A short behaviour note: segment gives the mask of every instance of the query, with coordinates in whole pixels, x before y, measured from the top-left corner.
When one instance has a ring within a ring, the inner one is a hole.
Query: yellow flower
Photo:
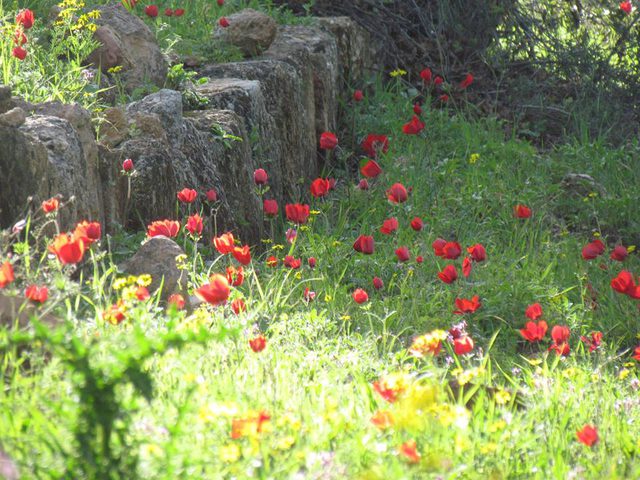
[[[418,358],[422,358],[428,355],[435,356],[439,353],[442,347],[442,343],[441,342],[447,338],[447,332],[440,330],[435,330],[433,331],[415,338],[409,349],[410,354]]]
[[[489,442],[479,447],[482,454],[490,454],[496,451],[498,447],[497,443]]]
[[[239,408],[235,403],[229,402],[217,403],[213,402],[202,406],[198,413],[200,419],[204,422],[210,423],[219,418],[230,418],[239,414]]]
[[[453,426],[460,429],[467,429],[470,419],[470,413],[464,406],[444,404],[437,408],[438,419],[444,427]]]
[[[631,245],[627,247],[627,250],[630,254],[631,253],[636,250],[636,246],[635,245]]]
[[[108,73],[112,74],[119,73],[122,69],[123,67],[120,65],[116,66],[115,66],[108,69]]]
[[[113,289],[115,290],[119,290],[123,288],[127,285],[127,280],[124,278],[119,278],[115,280],[113,284]]]
[[[294,444],[295,442],[295,437],[289,435],[279,439],[276,441],[275,448],[279,450],[287,450],[291,448]]]
[[[347,321],[351,320],[351,316],[349,315],[344,315],[339,318],[344,321]]]
[[[340,245],[343,243],[337,240],[335,240],[334,242],[333,240],[332,247],[336,248],[335,247],[341,246]]]
[[[272,246],[272,250],[283,250],[284,248],[284,246],[280,244],[275,244]]]
[[[229,444],[220,447],[220,453],[219,451],[220,458],[223,462],[228,463],[232,463],[237,462],[241,455],[240,447],[237,444],[233,443]]]
[[[152,283],[152,279],[151,275],[147,274],[143,274],[139,276],[138,276],[136,280],[136,284],[139,286],[144,286],[144,287],[148,286]]]
[[[163,454],[163,451],[161,447],[155,444],[144,444],[143,448],[147,455],[154,456],[159,456]]]
[[[488,430],[489,433],[494,433],[504,429],[507,425],[507,423],[503,420],[499,420],[489,425]]]
[[[469,162],[470,164],[474,164],[479,160],[480,156],[480,154],[476,153],[472,153],[469,158]]]
[[[261,239],[261,242],[264,244],[269,244],[273,242],[273,240],[269,238],[265,238],[267,239]]]
[[[508,403],[511,399],[512,397],[510,393],[504,390],[500,389],[495,395],[495,400],[496,404],[500,405],[504,405]]]
[[[401,69],[397,69],[390,72],[390,76],[394,78],[399,76],[403,76],[407,74],[407,73],[405,70]]]
[[[620,380],[624,380],[630,373],[631,372],[630,370],[625,368],[620,371],[618,376]]]
[[[321,213],[321,211],[319,210],[310,210],[310,215],[317,215]]]

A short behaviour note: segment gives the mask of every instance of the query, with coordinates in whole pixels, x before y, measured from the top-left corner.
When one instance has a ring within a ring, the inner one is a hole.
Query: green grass
[[[269,239],[245,271],[245,283],[230,294],[247,302],[248,312],[235,316],[228,307],[203,307],[191,313],[167,309],[155,298],[135,302],[117,287],[113,262],[135,248],[141,235],[104,238],[72,280],[53,258],[38,254],[51,239],[31,237],[32,245],[1,244],[3,262],[12,248],[17,280],[3,291],[18,294],[29,282],[50,285],[50,299],[41,307],[69,320],[67,326],[54,333],[40,328],[24,333],[12,328],[0,333],[0,373],[5,387],[0,392],[0,445],[19,465],[23,478],[188,478],[347,478],[366,479],[639,478],[638,376],[630,350],[637,345],[638,302],[614,292],[608,282],[623,268],[640,274],[640,262],[633,252],[622,265],[604,256],[588,262],[581,258],[581,248],[597,234],[611,245],[638,243],[638,144],[612,149],[595,142],[570,142],[545,152],[504,134],[504,125],[491,118],[474,119],[451,106],[451,111],[424,108],[425,131],[416,137],[401,134],[401,126],[411,118],[411,100],[401,83],[366,85],[366,100],[357,106],[357,138],[373,132],[390,135],[390,149],[380,160],[384,173],[362,192],[342,169],[325,173],[338,178],[338,188],[324,199],[311,202],[314,213],[292,246],[284,241],[285,220],[276,219],[276,238]],[[414,359],[407,351],[415,337],[462,321],[453,313],[455,299],[480,295],[482,308],[464,318],[475,345],[473,355],[457,357],[446,339],[437,358]],[[475,265],[470,277],[445,286],[436,274],[451,261],[435,257],[430,244],[438,237],[487,247],[487,261]],[[524,327],[526,306],[539,301],[548,324],[571,327],[571,353],[566,359],[548,351],[549,333],[540,347],[526,345],[517,330]],[[216,254],[207,237],[196,253],[189,245],[186,266],[192,289],[236,261]],[[566,193],[560,184],[566,173],[589,173],[605,190],[597,195]],[[407,385],[395,403],[388,403],[372,387],[373,382],[395,375]],[[271,419],[237,439],[231,437],[233,421],[252,418],[264,411]],[[101,313],[123,296],[128,307],[125,321],[117,326],[105,322]],[[398,180],[413,189],[406,204],[390,205],[383,192]],[[266,256],[290,253],[304,262],[300,270],[265,266]],[[601,441],[590,448],[576,441],[576,432],[588,423],[597,426]],[[351,245],[359,234],[375,235],[375,254],[368,256],[355,253]],[[605,334],[602,347],[590,354],[578,338],[598,329]],[[415,440],[422,459],[412,464],[397,449],[408,440]],[[378,410],[389,411],[394,425],[381,431],[370,420]],[[394,215],[401,226],[392,237],[378,233],[383,220]],[[254,354],[247,342],[261,332],[267,339],[266,350]],[[534,215],[526,220],[513,217],[514,204],[530,205]],[[350,296],[357,287],[369,291],[369,302],[358,306]],[[394,249],[407,245],[412,260],[399,264]],[[417,233],[408,227],[414,215],[425,220],[425,229]],[[588,283],[597,292],[596,309],[586,297]],[[316,293],[315,301],[305,302],[303,294],[306,287]],[[370,283],[377,275],[386,286],[377,292]],[[350,145],[349,131],[338,132],[342,145]],[[314,270],[305,263],[311,255],[318,260]],[[27,256],[31,262],[29,279],[24,269]]]

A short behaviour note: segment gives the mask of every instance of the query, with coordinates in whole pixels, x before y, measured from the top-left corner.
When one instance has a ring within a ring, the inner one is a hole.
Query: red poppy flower
[[[535,321],[543,315],[542,307],[539,303],[535,303],[533,304],[528,306],[525,311],[525,316],[530,319],[530,320]]]
[[[355,90],[353,96],[354,101],[359,102],[363,100],[364,96],[362,91],[360,90]]]
[[[121,299],[115,304],[111,305],[108,309],[104,311],[102,315],[103,319],[113,325],[117,325],[121,323],[126,317],[126,307]]]
[[[416,262],[419,264],[423,263],[424,259],[424,257],[420,255],[416,257]]]
[[[589,337],[581,336],[581,341],[586,344],[589,348],[590,353],[594,351],[600,347],[603,337],[603,333],[599,331],[589,333]]]
[[[415,231],[420,231],[424,228],[424,223],[421,218],[417,217],[415,217],[411,220],[410,224],[411,228]]]
[[[317,198],[324,197],[328,193],[330,189],[330,185],[328,180],[323,178],[317,178],[312,182],[310,187],[310,191],[313,196]]]
[[[269,256],[266,260],[266,264],[267,266],[272,268],[277,266],[278,262],[278,259],[274,256]]]
[[[465,257],[462,264],[462,271],[464,278],[468,278],[472,270],[472,263],[469,257]]]
[[[48,287],[44,286],[31,285],[25,289],[25,297],[29,300],[41,304],[45,302],[48,298]]]
[[[479,295],[474,295],[471,300],[462,298],[456,298],[455,302],[457,309],[452,313],[457,314],[473,313],[482,306],[479,300]]]
[[[264,214],[272,217],[277,215],[278,213],[278,204],[276,200],[270,199],[265,199],[263,203],[263,206]]]
[[[176,194],[179,201],[189,204],[194,202],[197,198],[197,194],[196,190],[185,188]]]
[[[124,172],[130,172],[132,169],[133,171],[134,165],[132,159],[126,159],[123,161],[122,168]]]
[[[268,176],[266,171],[264,169],[260,168],[254,171],[254,181],[256,185],[262,185],[266,184],[268,180]]]
[[[251,258],[250,247],[247,245],[240,247],[238,246],[234,247],[231,253],[236,260],[243,265],[247,265],[251,262]]]
[[[248,341],[251,349],[252,350],[256,353],[258,353],[262,351],[266,348],[266,339],[264,336],[260,335]]]
[[[583,259],[588,260],[594,259],[603,254],[606,248],[604,244],[601,240],[597,239],[585,246],[582,250],[582,255]]]
[[[77,224],[72,234],[74,238],[82,239],[87,247],[101,238],[101,224],[98,222],[92,222],[84,221]]]
[[[596,444],[599,440],[598,432],[596,427],[592,425],[585,425],[582,429],[576,432],[576,435],[579,442],[589,447],[591,447]]]
[[[361,190],[368,190],[369,188],[369,184],[367,180],[365,179],[361,179],[359,182],[357,187]]]
[[[12,264],[8,261],[6,261],[0,265],[0,288],[4,288],[15,280],[14,272]]]
[[[634,354],[632,358],[638,361],[640,361],[640,346],[639,346],[634,349]]]
[[[388,200],[393,203],[401,203],[405,202],[408,198],[408,194],[406,188],[400,183],[395,183],[386,191],[386,195]]]
[[[570,347],[568,343],[564,342],[566,343],[553,343],[548,349],[548,351],[555,351],[557,355],[565,356],[569,355],[570,351]]]
[[[519,204],[514,207],[514,215],[518,218],[530,218],[532,214],[532,212],[530,208],[524,205],[520,204]]]
[[[413,110],[414,114],[419,115],[421,115],[423,111],[420,104],[419,103],[415,103],[413,106]]]
[[[369,297],[366,291],[360,288],[358,288],[352,293],[352,297],[355,302],[359,304],[361,304],[367,302]]]
[[[12,49],[12,56],[19,59],[19,60],[23,60],[27,57],[27,52],[24,48],[20,46],[17,46]]]
[[[443,94],[439,96],[438,99],[440,102],[445,103],[449,101],[449,95],[445,94]]]
[[[447,242],[442,249],[443,253],[442,258],[449,259],[453,260],[458,258],[462,252],[462,248],[458,242]]]
[[[176,17],[180,17],[184,15],[185,11],[184,9],[180,8],[176,9],[175,8],[174,15]]]
[[[471,337],[464,335],[460,337],[453,340],[454,345],[454,353],[459,356],[464,355],[471,352],[474,347],[474,343]]]
[[[437,238],[432,244],[432,247],[434,251],[434,254],[439,257],[443,257],[444,255],[444,247],[447,243],[447,241],[441,238]]]
[[[243,299],[239,298],[236,298],[231,304],[231,308],[234,313],[234,314],[238,315],[243,312],[247,310],[246,304]]]
[[[289,255],[286,255],[283,261],[284,266],[296,270],[294,269],[299,269],[301,266],[301,260]]]
[[[370,420],[373,425],[382,430],[389,428],[393,425],[393,417],[390,411],[384,410],[377,410],[373,415]]]
[[[59,207],[59,202],[58,198],[54,197],[47,200],[43,201],[41,205],[42,210],[46,213],[56,212]]]
[[[316,292],[312,291],[311,291],[309,287],[306,287],[303,293],[303,297],[306,302],[310,302],[314,300],[316,296]]]
[[[445,267],[442,271],[437,274],[440,280],[447,284],[451,284],[457,279],[458,275],[455,266],[450,264]]]
[[[416,440],[410,440],[403,443],[398,449],[399,453],[410,463],[420,463],[421,456],[417,449]]]
[[[368,160],[360,169],[360,173],[365,177],[370,178],[374,178],[382,173],[382,169],[376,161],[372,160]]]
[[[438,87],[444,83],[444,81],[442,77],[440,76],[436,76],[434,80],[434,83],[436,87]]]
[[[570,336],[570,329],[566,326],[557,325],[552,328],[551,335],[552,340],[557,344],[561,344],[567,342]]]
[[[632,10],[632,5],[630,1],[626,0],[621,2],[620,1],[619,8],[626,14],[630,14]]]
[[[628,254],[628,252],[627,248],[622,245],[617,245],[613,250],[611,253],[610,258],[614,260],[622,262],[623,261],[627,258]]]
[[[369,134],[362,143],[361,146],[362,148],[369,157],[376,158],[379,152],[386,153],[389,147],[388,137],[386,135],[378,134]]]
[[[196,213],[188,217],[185,227],[190,234],[194,236],[200,236],[203,230],[203,221],[201,217],[198,213]]]
[[[224,4],[224,0],[217,0],[218,7],[219,6],[223,6]]]
[[[195,295],[202,300],[214,306],[224,304],[227,300],[230,294],[230,289],[229,284],[225,276],[218,274],[213,274],[210,278],[208,283],[195,290]]]
[[[235,287],[241,286],[244,280],[244,276],[243,267],[241,266],[237,268],[233,266],[229,266],[226,270],[226,277],[229,284]]]
[[[172,305],[178,310],[182,310],[185,306],[186,303],[184,298],[181,294],[175,293],[171,295],[170,295],[167,301],[168,305]]]
[[[421,121],[417,115],[414,115],[410,122],[406,123],[402,128],[403,133],[410,135],[414,135],[420,133],[425,127],[425,123]]]
[[[460,88],[462,89],[466,89],[467,88],[473,83],[474,79],[473,75],[470,73],[468,73],[465,78],[460,84]]]
[[[622,270],[616,277],[611,280],[611,287],[616,291],[620,293],[625,294],[633,298],[640,298],[640,295],[638,295],[640,287],[636,286],[633,276],[630,271]]]
[[[154,18],[158,16],[159,11],[158,6],[154,5],[147,5],[144,10],[145,14],[151,18]]]
[[[383,378],[381,380],[373,382],[372,384],[374,391],[380,395],[383,399],[390,403],[394,403],[397,400],[399,395],[405,391],[406,387],[405,383],[399,382],[389,382],[387,379]]]
[[[543,319],[536,324],[536,323],[532,321],[526,323],[525,327],[519,331],[523,338],[532,343],[540,341],[545,337],[548,327],[547,323]]]
[[[136,290],[135,293],[135,297],[140,301],[144,301],[150,298],[150,293],[147,288],[143,286],[139,286]]]
[[[354,250],[361,253],[368,254],[374,254],[374,241],[373,236],[360,235],[356,240],[353,245]]]
[[[30,29],[33,25],[35,20],[34,14],[31,10],[27,9],[22,9],[16,16],[16,23],[20,25],[26,30]]]
[[[216,249],[221,255],[225,255],[232,252],[235,247],[235,240],[233,235],[231,232],[227,232],[219,237],[214,237],[213,242]]]
[[[430,68],[425,68],[420,72],[420,76],[424,83],[427,84],[431,82],[432,80],[432,72]]]
[[[333,150],[338,144],[338,138],[334,133],[330,132],[323,132],[320,137],[319,143],[320,149],[327,150]]]
[[[221,17],[218,22],[219,26],[223,28],[227,28],[230,24],[227,18],[225,17]]]
[[[171,8],[166,8],[164,12],[165,16],[169,17],[173,16],[174,12]]]
[[[63,264],[77,264],[82,260],[85,250],[85,243],[82,238],[74,238],[73,236],[63,233],[55,237],[52,244],[48,248],[49,251],[57,256],[58,260]]]
[[[18,46],[22,46],[26,44],[28,40],[25,34],[22,30],[17,30],[14,34],[13,43]]]
[[[478,262],[482,262],[486,260],[486,250],[482,244],[476,244],[467,248],[467,251],[470,255],[473,261]]]
[[[218,200],[218,196],[216,190],[214,189],[209,189],[205,194],[207,201],[211,202],[215,202]]]
[[[373,280],[373,285],[376,290],[383,288],[384,284],[382,280],[378,277],[374,277]]]
[[[384,220],[383,225],[380,229],[380,232],[386,235],[389,235],[398,230],[398,220],[394,217],[388,219]]]
[[[177,236],[180,230],[180,222],[166,219],[152,222],[151,224],[147,226],[147,236],[152,237],[163,235],[170,238]]]
[[[395,253],[399,262],[405,262],[409,260],[410,258],[410,254],[408,248],[404,246],[402,246],[395,250]]]
[[[308,260],[308,264],[310,268],[315,268],[317,263],[317,261],[315,257],[309,257]]]
[[[304,224],[307,222],[310,210],[309,205],[303,204],[287,204],[285,207],[286,216],[288,220],[294,223],[299,224]]]

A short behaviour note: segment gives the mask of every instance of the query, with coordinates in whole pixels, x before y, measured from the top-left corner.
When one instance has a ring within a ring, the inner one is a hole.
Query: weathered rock
[[[14,107],[11,96],[11,88],[7,86],[0,85],[0,113],[4,113],[8,111]]]
[[[384,47],[380,45],[376,45],[368,31],[346,16],[339,17],[316,17],[316,22],[324,29],[330,32],[337,42],[339,81],[340,88],[345,90],[371,73],[382,69],[377,52]]]
[[[283,201],[283,181],[281,167],[283,160],[282,146],[277,140],[281,134],[274,118],[269,111],[262,91],[260,82],[253,80],[246,80],[231,78],[220,78],[211,80],[195,88],[198,94],[208,99],[210,108],[234,111],[244,122],[244,126],[249,138],[251,157],[256,168],[264,168],[269,174],[269,198],[274,198],[279,201]]]
[[[276,36],[277,30],[277,25],[274,19],[264,13],[251,9],[244,9],[227,17],[229,23],[228,27],[224,28],[218,25],[214,32],[214,38],[236,47],[242,52],[245,57],[254,57],[260,54],[270,46]]]
[[[21,328],[27,327],[30,323],[30,319],[34,316],[42,323],[50,327],[54,327],[64,323],[59,318],[49,313],[42,313],[37,306],[22,296],[10,296],[4,293],[0,292],[0,326],[11,327],[15,325]],[[0,462],[3,460],[0,455]]]
[[[601,195],[606,195],[606,189],[591,176],[587,174],[571,173],[567,173],[563,178],[561,182],[561,186],[566,193],[573,196],[581,197],[585,197],[594,192]]]
[[[0,151],[0,166],[7,175],[0,178],[0,201],[13,208],[1,217],[2,224],[9,224],[24,207],[26,200],[30,195],[42,201],[60,193],[65,201],[72,197],[76,199],[60,212],[62,227],[67,228],[79,220],[88,219],[102,222],[102,204],[99,185],[97,162],[98,157],[89,113],[77,105],[63,105],[59,103],[45,103],[34,107],[36,112],[43,113],[27,117],[25,123],[17,129],[0,129],[0,138],[7,139],[6,147]]]
[[[165,300],[173,293],[179,292],[186,288],[186,275],[183,270],[179,269],[176,257],[184,254],[182,248],[170,238],[163,236],[156,236],[145,241],[135,254],[121,266],[124,273],[137,276],[147,274],[151,276],[152,282],[148,288],[151,293],[155,292],[162,286],[161,298]]]
[[[279,30],[276,39],[270,48],[264,53],[265,57],[274,58],[287,62],[295,67],[304,80],[304,86],[312,89],[311,95],[314,100],[314,106],[316,138],[324,131],[335,131],[337,118],[338,80],[338,56],[336,40],[332,35],[318,27],[302,26],[282,26]]]
[[[10,127],[18,127],[24,123],[26,119],[26,114],[24,110],[19,107],[15,107],[8,111],[0,114],[0,125]]]
[[[95,33],[95,37],[102,45],[88,56],[87,63],[99,66],[105,74],[111,68],[121,65],[122,69],[118,74],[126,91],[131,92],[136,88],[146,84],[153,84],[160,87],[164,85],[167,73],[167,64],[151,30],[141,19],[131,13],[119,3],[96,7],[101,13],[96,22],[99,26]]]
[[[126,107],[130,136],[118,148],[101,150],[105,183],[110,190],[109,197],[119,199],[119,203],[108,206],[107,211],[119,217],[122,224],[139,229],[154,220],[175,217],[176,193],[185,187],[195,189],[202,194],[213,187],[219,194],[217,228],[234,230],[244,241],[258,241],[262,227],[260,203],[251,183],[253,167],[246,130],[241,119],[231,112],[209,111],[190,112],[190,119],[183,118],[180,92],[162,90]],[[131,197],[126,208],[126,185],[117,173],[116,166],[121,164],[124,158],[132,158],[137,173],[132,177]],[[220,129],[243,140],[238,141],[222,138],[215,133]],[[211,222],[206,222],[208,228],[212,229]]]
[[[299,199],[303,193],[301,186],[305,180],[317,177],[316,140],[314,123],[315,111],[311,74],[309,69],[304,72],[308,74],[305,79],[293,66],[286,62],[274,59],[259,60],[212,65],[203,68],[200,73],[210,77],[235,78],[258,81],[266,103],[267,110],[273,118],[277,127],[272,140],[279,145],[281,155],[276,163],[280,165],[280,174],[283,181],[283,196],[287,199]]]
[[[123,108],[115,107],[106,109],[103,113],[103,121],[99,129],[99,139],[102,144],[108,147],[116,147],[125,140],[129,132],[127,117]]]

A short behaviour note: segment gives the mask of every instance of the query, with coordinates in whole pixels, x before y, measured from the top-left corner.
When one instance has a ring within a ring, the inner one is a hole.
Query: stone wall
[[[0,218],[0,228],[9,227],[24,217],[29,208],[38,209],[41,201],[56,195],[73,200],[61,213],[63,228],[83,219],[100,221],[109,232],[117,223],[137,230],[154,220],[175,217],[176,193],[186,187],[196,189],[201,195],[213,187],[219,195],[218,227],[235,231],[246,242],[257,242],[262,232],[262,207],[253,185],[253,170],[264,167],[270,174],[270,196],[282,202],[303,200],[309,180],[317,176],[321,167],[321,157],[317,150],[320,132],[336,130],[339,97],[351,95],[348,83],[363,74],[374,58],[366,32],[347,18],[317,19],[314,26],[279,26],[272,44],[258,55],[241,62],[203,65],[198,69],[199,75],[208,77],[207,82],[196,87],[199,94],[210,101],[205,110],[184,111],[181,92],[162,89],[134,103],[108,110],[98,140],[88,112],[76,105],[49,104],[31,105],[11,97],[7,88],[0,88]],[[107,58],[127,56],[126,31],[139,31],[137,38],[149,39],[143,22],[116,6],[103,7],[118,10],[102,17],[120,19],[125,26],[120,34],[117,24],[104,25],[109,38],[118,38],[116,54],[100,49],[99,56]],[[119,171],[125,158],[133,159],[136,171],[131,183],[131,197],[127,200],[127,180]],[[139,59],[126,63],[134,72],[126,72],[128,80],[145,73]],[[155,58],[149,67],[154,74],[162,69],[162,59]],[[221,130],[240,140],[222,138]]]

